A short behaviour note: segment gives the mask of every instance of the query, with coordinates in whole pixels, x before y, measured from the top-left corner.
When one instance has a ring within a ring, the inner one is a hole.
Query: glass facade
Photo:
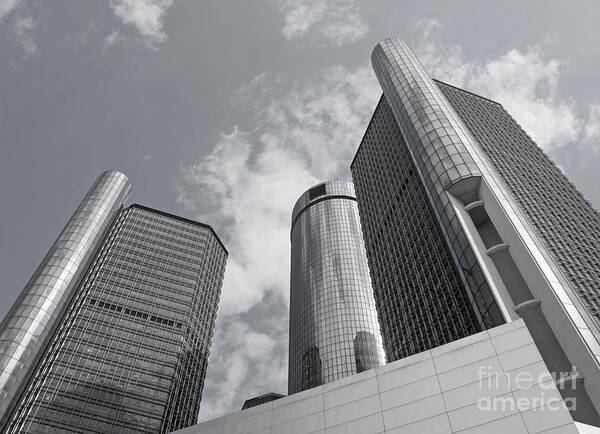
[[[56,326],[60,320],[61,314],[71,299],[81,276],[108,228],[124,202],[130,189],[127,176],[115,171],[106,171],[99,177],[84,198],[65,227],[0,325],[0,428],[4,425],[13,405],[27,382]]]
[[[292,216],[291,244],[290,326],[289,349],[289,373],[288,390],[291,394],[339,379],[385,363],[385,359],[362,235],[356,199],[352,183],[341,181],[332,181],[315,186],[303,194],[296,203]]]
[[[210,227],[202,224],[138,205],[133,205],[120,211],[96,252],[55,332],[8,422],[5,432],[14,433],[74,432],[83,433],[163,433],[194,424],[197,418],[227,254],[226,250]]]
[[[477,191],[482,173],[471,149],[474,145],[468,132],[443,95],[405,44],[397,39],[387,39],[376,46],[372,54],[372,64],[388,103],[394,115],[428,197],[453,255],[465,289],[482,328],[490,328],[502,324],[506,319],[503,315],[488,282],[483,278],[484,274],[446,192],[451,192],[466,204],[477,199]]]
[[[377,107],[351,167],[358,199],[360,214],[384,345],[388,361],[397,360],[478,332],[481,328],[466,292],[461,278],[412,159],[393,114],[386,100],[382,97]],[[483,274],[475,274],[477,281],[484,281]]]

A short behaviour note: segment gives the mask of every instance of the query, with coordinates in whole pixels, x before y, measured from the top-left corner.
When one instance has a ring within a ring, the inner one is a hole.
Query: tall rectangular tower
[[[126,432],[154,433],[167,432],[196,423],[220,293],[227,252],[210,226],[138,205],[132,205],[117,212],[96,249],[54,331],[23,387],[6,426],[8,432],[45,432],[52,430],[87,433]]]
[[[457,267],[424,187],[389,105],[382,96],[351,167],[356,186],[366,248],[384,344],[389,361],[397,360],[481,331],[481,318],[466,290],[467,273],[471,273],[476,287],[486,285],[483,274],[471,255],[471,261],[463,267]],[[495,317],[498,324],[503,321]]]
[[[562,389],[563,396],[577,398],[576,420],[597,424],[600,405],[600,216],[499,103],[431,79],[407,46],[399,40],[388,39],[375,46],[371,62],[384,92],[351,167],[360,210],[368,256],[386,351],[391,361],[522,316],[551,372],[572,372],[573,387]]]

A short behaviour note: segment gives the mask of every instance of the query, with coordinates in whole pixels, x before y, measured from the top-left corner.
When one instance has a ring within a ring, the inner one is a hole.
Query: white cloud
[[[129,45],[130,40],[126,37],[117,30],[113,30],[112,32],[107,35],[104,39],[103,44],[103,48],[109,48],[117,45],[122,44],[126,46]]]
[[[25,60],[38,53],[40,53],[34,37],[34,32],[38,25],[38,23],[32,16],[28,15],[26,16],[20,16],[16,18],[13,24],[13,35],[15,39],[19,44],[23,51],[23,59]]]
[[[542,48],[534,46],[523,49],[512,49],[500,56],[483,60],[466,60],[460,45],[444,42],[441,34],[443,27],[440,22],[434,19],[424,19],[419,21],[421,36],[414,48],[417,55],[430,75],[452,84],[480,94],[500,102],[534,139],[542,147],[547,150],[576,143],[597,145],[597,140],[600,135],[600,114],[597,106],[591,106],[585,110],[578,106],[572,98],[559,96],[559,84],[562,72],[567,60],[547,58]]]
[[[92,35],[96,35],[98,32],[98,27],[93,21],[89,21],[87,27],[81,32],[75,36],[74,42],[77,47],[81,47],[85,46],[88,42]]]
[[[370,68],[366,66],[352,70],[337,66],[324,71],[320,82],[310,82],[299,88],[292,89],[276,99],[266,94],[263,99],[264,105],[258,109],[255,120],[257,127],[249,132],[237,126],[228,133],[224,133],[212,152],[197,163],[183,168],[184,182],[179,199],[188,208],[198,210],[200,219],[218,222],[231,253],[228,263],[221,306],[222,311],[227,314],[244,311],[261,300],[266,290],[278,290],[286,299],[289,280],[289,226],[292,207],[300,194],[315,182],[333,177],[349,175],[348,167],[362,136],[380,92]]]
[[[594,104],[590,106],[590,113],[588,121],[585,123],[584,132],[584,140],[591,143],[595,143],[596,145],[595,149],[598,150],[600,149],[600,144],[597,142],[600,142],[600,104]]]
[[[248,82],[243,84],[233,91],[231,92],[230,99],[231,106],[236,106],[242,103],[247,103],[252,104],[258,102],[260,98],[273,91],[274,86],[280,82],[280,77],[275,77],[268,71],[259,74]]]
[[[369,31],[369,27],[361,18],[359,8],[354,0],[278,0],[278,4],[284,15],[284,24],[282,31],[285,38],[289,40],[311,36],[315,40],[331,46],[342,46],[364,38]]]
[[[7,16],[14,10],[15,10],[20,3],[23,3],[23,0],[0,0],[0,19],[2,19]]]
[[[125,24],[134,26],[139,34],[143,43],[150,48],[155,49],[159,43],[163,43],[167,40],[167,36],[164,30],[164,22],[167,11],[173,4],[173,0],[110,0],[110,5],[115,15]],[[111,46],[109,38],[116,32],[114,32],[104,41]],[[113,36],[114,42],[118,41]]]
[[[280,83],[273,87],[274,77],[263,75],[234,93],[234,100],[255,114],[252,129],[236,126],[222,135],[212,152],[194,164],[183,167],[179,200],[186,208],[196,210],[198,220],[213,223],[230,251],[219,310],[219,319],[201,413],[205,418],[236,409],[240,398],[250,398],[252,392],[265,393],[259,386],[285,392],[285,368],[287,364],[287,306],[289,293],[290,221],[292,208],[299,195],[313,184],[323,180],[349,176],[349,166],[381,92],[370,67],[366,66],[351,70],[338,66],[325,69],[319,78],[280,92]],[[254,352],[246,346],[237,344],[239,334],[255,332],[256,322],[247,321],[248,330],[240,331],[238,322],[251,311],[265,309],[263,317],[273,316],[273,325],[261,332],[277,342],[271,348],[262,340],[263,350]],[[253,365],[273,367],[280,375],[273,379]],[[264,307],[276,299],[282,307],[278,313]],[[269,330],[278,330],[274,336]],[[254,361],[247,365],[246,358]]]
[[[25,6],[31,6],[31,4],[27,5],[27,0],[0,0],[0,22],[5,21],[8,27],[10,38],[19,45],[23,52],[22,59],[26,60],[40,52],[35,39],[35,32],[39,25],[39,21],[32,15],[31,10],[27,13],[24,12]]]
[[[241,409],[244,400],[272,391],[286,394],[287,384],[287,333],[285,329],[287,310],[275,316],[279,323],[266,332],[256,330],[246,321],[236,318],[232,321],[218,321],[212,349],[199,417],[199,420],[206,420]],[[266,315],[274,315],[271,310]]]

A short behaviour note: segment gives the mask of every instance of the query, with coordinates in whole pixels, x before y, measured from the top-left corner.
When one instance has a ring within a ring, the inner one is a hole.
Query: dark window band
[[[302,214],[308,209],[314,205],[323,201],[331,199],[346,199],[351,200],[356,202],[357,200],[356,198],[351,196],[345,195],[329,195],[331,196],[326,196],[318,199],[311,202],[301,209],[293,220],[290,232],[290,237],[294,227],[297,221]]]

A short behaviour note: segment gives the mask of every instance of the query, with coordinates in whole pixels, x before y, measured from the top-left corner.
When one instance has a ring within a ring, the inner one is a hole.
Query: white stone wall
[[[253,408],[235,413],[178,431],[179,434],[304,434],[315,433],[376,434],[380,433],[399,434],[493,433],[524,434],[542,433],[553,434],[572,434],[579,433],[523,321],[519,320],[495,328],[380,367]]]

